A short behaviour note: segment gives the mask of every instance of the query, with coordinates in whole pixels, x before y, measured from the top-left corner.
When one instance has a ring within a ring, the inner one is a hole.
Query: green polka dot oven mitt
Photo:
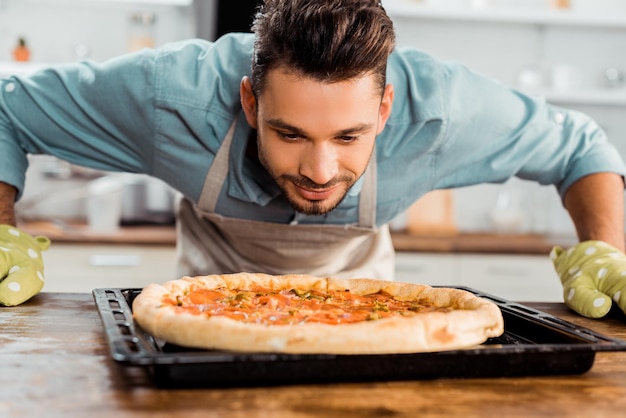
[[[626,313],[626,255],[616,248],[601,241],[585,241],[565,251],[558,246],[553,248],[551,252],[551,258],[562,283],[565,303],[572,309],[585,317],[594,318],[601,318],[609,312],[614,302]]]
[[[42,251],[47,249],[51,242],[47,237],[34,237],[12,226],[6,225],[0,225],[0,304],[7,306],[19,305],[40,292],[44,284]]]

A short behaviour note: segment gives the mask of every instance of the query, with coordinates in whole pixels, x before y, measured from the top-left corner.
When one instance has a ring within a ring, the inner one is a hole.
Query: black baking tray
[[[626,341],[608,337],[538,310],[465,287],[457,287],[492,301],[500,307],[504,318],[505,331],[502,336],[488,340],[482,345],[470,348],[428,353],[359,355],[248,353],[183,348],[155,339],[132,321],[132,301],[142,290],[135,288],[94,289],[92,294],[103,323],[112,358],[122,365],[146,367],[156,385],[164,387],[215,386],[225,387],[307,383],[408,380],[443,378],[467,378],[583,374],[591,368],[597,351],[626,351]]]

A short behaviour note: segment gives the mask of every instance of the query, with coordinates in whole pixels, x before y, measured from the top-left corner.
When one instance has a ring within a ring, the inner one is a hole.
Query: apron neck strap
[[[238,118],[239,117],[235,117],[208,171],[201,193],[198,205],[200,209],[213,213],[215,212],[216,206],[229,169],[229,163],[230,151]],[[375,227],[376,221],[377,177],[376,148],[374,144],[374,148],[367,168],[363,176],[363,186],[359,198],[358,221],[359,226],[364,227],[371,228]]]
[[[376,224],[377,183],[377,168],[376,145],[374,144],[373,150],[366,170],[364,174],[363,186],[359,196],[359,200],[358,223],[360,227],[374,228]]]
[[[203,210],[214,213],[216,208],[218,199],[229,170],[229,159],[230,151],[238,118],[239,117],[235,117],[219,149],[207,174],[200,196],[198,206]]]

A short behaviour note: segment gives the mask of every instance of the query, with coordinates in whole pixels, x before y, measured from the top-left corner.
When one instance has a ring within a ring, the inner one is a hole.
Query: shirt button
[[[563,124],[565,120],[565,115],[561,112],[557,112],[554,116],[554,121],[558,124]]]
[[[12,83],[8,83],[5,87],[5,91],[8,93],[10,93],[14,91],[16,87],[15,84],[16,83],[10,82]]]

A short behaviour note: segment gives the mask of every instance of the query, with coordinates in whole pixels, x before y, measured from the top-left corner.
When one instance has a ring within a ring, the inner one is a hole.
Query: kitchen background
[[[554,104],[587,112],[601,124],[622,155],[626,156],[626,126],[624,122],[626,103],[626,3],[620,0],[382,0],[396,24],[399,45],[416,46],[440,58],[459,61],[482,73],[534,95],[544,96]],[[247,30],[256,0],[0,0],[0,76],[33,71],[42,66],[83,59],[104,60],[143,46],[158,46],[167,42],[193,37],[213,39],[230,30]],[[442,233],[534,234],[575,239],[574,228],[554,189],[514,179],[503,185],[483,185],[432,194],[394,222],[394,229],[412,228],[414,232]],[[33,218],[53,218],[57,221],[86,217],[87,185],[102,173],[70,166],[51,157],[31,157],[27,189],[19,211],[23,216]],[[143,178],[153,203],[140,214],[149,222],[168,223],[169,195],[160,184]],[[13,52],[21,37],[30,51],[29,62],[15,62]],[[462,268],[458,267],[442,276],[451,277]],[[558,290],[554,287],[549,291],[554,298]],[[127,214],[129,221],[142,221]]]

